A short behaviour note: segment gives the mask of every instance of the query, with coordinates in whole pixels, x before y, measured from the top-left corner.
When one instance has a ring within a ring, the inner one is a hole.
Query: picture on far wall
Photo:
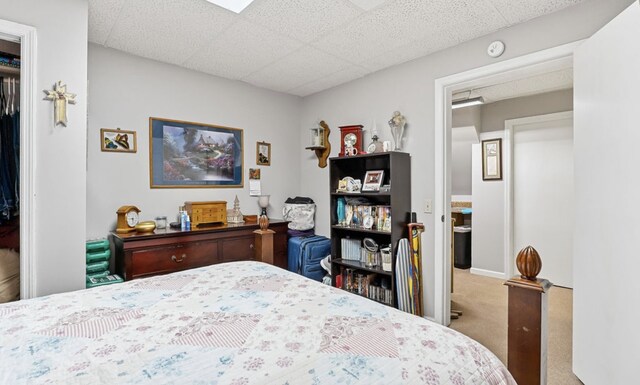
[[[264,142],[257,142],[256,149],[256,164],[259,165],[269,166],[271,162],[271,144]]]
[[[101,146],[101,150],[105,152],[114,152],[137,153],[137,141],[136,132],[117,129],[106,129],[104,128],[100,130]]]
[[[151,117],[149,121],[150,139],[150,188],[174,188],[243,187],[243,129]]]
[[[502,180],[502,171],[501,148],[501,140],[499,137],[498,139],[482,140],[482,158],[483,180]]]

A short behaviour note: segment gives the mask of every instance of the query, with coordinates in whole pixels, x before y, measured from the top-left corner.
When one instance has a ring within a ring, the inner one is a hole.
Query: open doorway
[[[572,60],[569,54],[564,57],[557,57],[463,81],[450,88],[452,107],[459,107],[469,100],[479,101],[480,105],[452,109],[445,118],[450,124],[449,132],[443,135],[446,186],[444,194],[445,224],[450,214],[456,225],[448,235],[453,238],[451,251],[443,251],[455,267],[449,279],[442,279],[448,289],[444,301],[463,316],[450,322],[447,314],[444,318],[446,324],[484,344],[500,358],[506,362],[507,298],[503,282],[513,275],[514,259],[523,241],[538,248],[548,272],[571,265],[572,223],[558,221],[558,216],[573,218],[572,204],[573,184],[572,120],[573,98]],[[568,289],[554,288],[550,294],[550,333],[556,343],[549,347],[549,378],[558,383],[579,383],[571,370],[572,324],[572,293]],[[491,145],[498,162],[487,168],[489,149]],[[460,158],[464,160],[469,170],[460,170]],[[562,263],[550,263],[562,256]],[[459,181],[461,177],[467,178],[466,184]],[[545,264],[545,255],[549,257],[549,263]],[[562,282],[572,281],[570,276]],[[471,188],[461,190],[465,185]]]
[[[20,175],[19,171],[20,165],[19,149],[20,137],[20,57],[21,49],[19,41],[0,39],[0,303],[20,300],[20,198],[19,189]]]
[[[35,218],[35,198],[34,194],[35,178],[34,155],[36,87],[35,77],[36,73],[36,28],[5,20],[0,20],[0,50],[6,54],[2,60],[2,93],[0,99],[3,128],[6,128],[10,121],[13,129],[11,141],[3,140],[2,174],[9,177],[9,187],[4,183],[2,202],[2,224],[6,225],[0,232],[0,248],[12,250],[9,271],[11,277],[5,282],[10,288],[3,288],[3,294],[7,294],[8,299],[14,300],[17,291],[20,299],[33,298],[36,294],[35,262],[33,257],[35,234],[34,228]],[[15,286],[15,264],[19,265],[19,286],[17,290]],[[14,145],[12,162],[6,147]],[[13,189],[13,201],[11,205],[6,202],[7,196],[11,193]],[[14,253],[18,253],[19,259],[16,264]]]

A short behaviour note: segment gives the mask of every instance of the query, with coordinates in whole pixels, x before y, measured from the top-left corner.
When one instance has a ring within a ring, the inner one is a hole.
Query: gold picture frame
[[[482,141],[482,164],[483,180],[486,181],[496,180],[497,181],[502,180],[502,163],[501,138],[485,140]]]
[[[264,166],[270,166],[271,162],[271,144],[266,142],[256,142],[256,164]]]
[[[135,153],[137,152],[137,136],[135,131],[131,131],[118,129],[109,129],[103,128],[100,130],[101,146],[101,151],[106,152],[112,152]]]
[[[244,168],[243,137],[243,129],[208,124],[153,117],[149,117],[150,161],[150,188],[241,188],[244,184],[243,172]]]

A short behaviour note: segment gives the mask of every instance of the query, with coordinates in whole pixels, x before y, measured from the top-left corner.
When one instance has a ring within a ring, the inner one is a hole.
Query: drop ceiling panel
[[[312,41],[335,29],[341,25],[353,20],[364,11],[346,0],[257,0],[241,14],[245,19],[269,28],[277,32],[297,39],[307,43]]]
[[[331,88],[355,79],[365,76],[369,72],[365,69],[356,65],[352,65],[342,70],[306,84],[288,91],[289,93],[300,96],[306,96],[320,91],[326,89]]]
[[[113,26],[116,21],[125,2],[125,0],[89,0],[89,40],[96,43],[103,45],[106,41]]]
[[[350,0],[352,3],[366,11],[368,11],[375,8],[388,1],[389,0]]]
[[[215,75],[232,79],[240,79],[258,70],[284,56],[300,48],[303,44],[298,41],[278,34],[261,26],[240,20],[209,44],[205,46],[184,63],[186,67]]]
[[[126,2],[115,25],[105,45],[110,47],[154,59],[174,64],[182,64],[206,44],[211,41],[234,21],[234,14],[204,1],[182,0],[163,1],[153,0],[136,0]]]
[[[543,0],[539,1],[531,0],[524,1],[504,0],[489,0],[504,17],[508,20],[510,25],[522,22],[547,14],[558,11],[569,6],[575,5],[586,0]]]
[[[387,66],[402,63],[407,56],[409,60],[454,45],[473,37],[487,34],[505,26],[507,21],[492,7],[486,5],[485,0],[452,2],[448,0],[417,1],[407,0],[398,0],[368,13],[353,23],[343,27],[312,45],[334,55],[369,68],[380,69],[379,65],[371,66],[370,59],[377,57],[384,56],[378,63],[384,62]],[[398,53],[398,47],[405,47],[413,52]],[[409,44],[417,41],[421,44]]]
[[[303,48],[282,59],[242,79],[242,80],[257,86],[282,91],[287,91],[319,79],[328,75],[342,70],[349,67],[352,64],[334,57],[311,47],[303,47]]]

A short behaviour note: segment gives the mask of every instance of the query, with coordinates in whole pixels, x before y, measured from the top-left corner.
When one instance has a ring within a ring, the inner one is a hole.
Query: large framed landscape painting
[[[149,122],[150,128],[150,180],[151,188],[193,188],[216,187],[243,187],[243,129],[151,117]]]

